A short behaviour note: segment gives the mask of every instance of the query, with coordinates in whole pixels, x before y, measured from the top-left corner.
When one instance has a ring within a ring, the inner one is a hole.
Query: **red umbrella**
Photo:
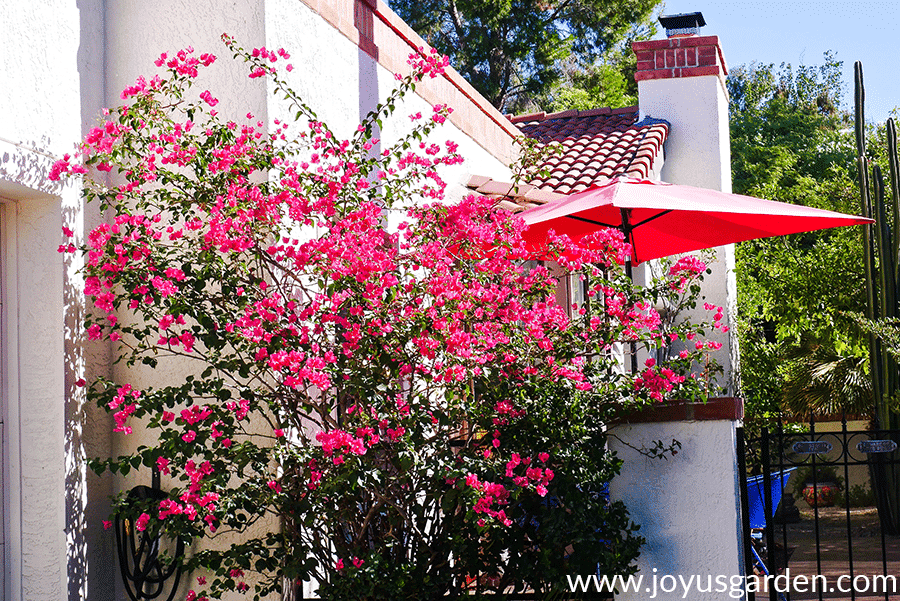
[[[585,191],[519,213],[529,227],[525,233],[526,242],[536,250],[544,247],[549,229],[578,239],[600,228],[611,227],[624,232],[628,243],[632,245],[632,260],[634,264],[661,257],[753,239],[850,225],[872,223],[870,219],[819,209],[682,185],[620,177]]]

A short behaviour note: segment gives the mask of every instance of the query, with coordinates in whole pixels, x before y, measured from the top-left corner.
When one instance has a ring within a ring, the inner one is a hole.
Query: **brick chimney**
[[[730,143],[728,123],[728,100],[725,82],[727,68],[717,36],[701,36],[696,33],[705,23],[700,12],[659,17],[669,35],[668,39],[635,42],[632,46],[637,58],[637,71],[634,78],[638,81],[640,118],[651,117],[666,120],[671,124],[665,150],[665,161],[660,178],[665,181],[731,192]]]
[[[717,36],[676,35],[667,39],[636,42],[632,44],[637,56],[637,72],[635,78],[638,82],[653,79],[665,79],[714,75],[723,77],[728,74]]]

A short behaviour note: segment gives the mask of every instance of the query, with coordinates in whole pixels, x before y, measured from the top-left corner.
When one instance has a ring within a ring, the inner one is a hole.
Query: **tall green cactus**
[[[900,227],[900,165],[898,161],[896,132],[893,119],[887,119],[888,154],[892,195],[890,201],[892,215],[889,222],[885,198],[884,180],[878,165],[873,165],[870,179],[866,154],[863,71],[861,62],[855,62],[855,121],[858,171],[862,215],[876,220],[874,224],[864,226],[863,233],[864,264],[866,284],[866,317],[870,320],[900,317],[900,237],[890,226]],[[900,373],[897,361],[886,349],[874,333],[869,332],[870,371],[875,407],[875,416],[878,429],[900,430],[900,415],[892,409],[900,391]],[[878,461],[879,455],[873,468],[874,485],[882,529],[889,534],[900,534],[900,466],[887,465]]]

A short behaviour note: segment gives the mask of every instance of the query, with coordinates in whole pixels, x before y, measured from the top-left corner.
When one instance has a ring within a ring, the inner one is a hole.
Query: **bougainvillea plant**
[[[258,598],[299,582],[317,582],[319,596],[330,599],[425,599],[466,591],[555,590],[572,573],[630,573],[642,541],[623,504],[610,501],[605,491],[621,464],[606,448],[606,426],[620,413],[679,394],[697,397],[705,383],[689,376],[689,367],[708,347],[694,341],[665,365],[648,358],[638,374],[622,370],[621,345],[634,340],[649,353],[695,336],[698,327],[682,324],[663,329],[657,307],[691,304],[705,266],[693,258],[680,259],[656,287],[635,289],[617,266],[629,252],[620,234],[609,229],[577,243],[558,235],[547,242],[560,271],[531,260],[521,239],[522,221],[480,197],[444,203],[440,167],[460,162],[455,143],[430,141],[452,109],[443,105],[413,116],[410,132],[392,145],[375,139],[382,123],[422,78],[441,75],[447,59],[428,52],[415,53],[392,95],[364,119],[350,139],[339,139],[289,87],[280,67],[290,58],[285,50],[244,50],[224,35],[229,52],[249,65],[249,78],[267,78],[297,118],[268,126],[249,115],[235,122],[216,112],[217,98],[196,83],[217,58],[187,49],[155,61],[161,72],[124,90],[122,105],[88,135],[76,154],[57,162],[51,177],[83,176],[86,200],[99,202],[111,218],[81,241],[67,238],[60,251],[84,253],[85,292],[94,309],[85,326],[90,340],[110,340],[126,369],[119,381],[88,382],[88,396],[114,414],[116,436],[141,438],[132,454],[94,460],[93,469],[123,474],[140,467],[161,471],[166,499],[114,499],[114,513],[143,531],[180,539],[190,551],[175,560],[194,573],[187,599],[218,598],[227,591],[243,591]],[[127,375],[152,369],[181,360],[180,378],[170,369],[151,387],[138,388]],[[560,277],[582,285],[584,301],[567,308],[556,303]],[[401,226],[390,228],[388,214],[404,216]]]

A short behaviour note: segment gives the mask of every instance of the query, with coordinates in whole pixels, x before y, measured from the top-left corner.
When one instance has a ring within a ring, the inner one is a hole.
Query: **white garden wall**
[[[111,422],[104,412],[86,405],[76,380],[102,373],[138,386],[165,379],[166,369],[150,374],[110,368],[110,348],[96,343],[85,345],[79,329],[84,309],[77,260],[57,253],[63,224],[81,236],[101,219],[94,207],[83,208],[77,187],[52,185],[45,179],[49,166],[98,122],[101,107],[119,104],[119,91],[141,74],[152,74],[158,54],[191,46],[221,57],[196,90],[210,89],[221,101],[220,112],[240,117],[249,111],[268,124],[282,114],[265,83],[247,78],[246,67],[232,62],[219,38],[227,31],[245,47],[285,47],[292,55],[291,83],[338,133],[350,134],[360,117],[394,86],[393,71],[403,69],[408,52],[423,42],[381,3],[340,0],[163,0],[153,3],[140,0],[43,0],[39,2],[0,1],[5,30],[0,42],[0,265],[3,310],[0,337],[2,356],[0,419],[0,498],[4,510],[0,529],[0,597],[11,600],[124,599],[116,569],[113,533],[102,530],[110,493],[150,480],[144,472],[117,482],[87,473],[85,458],[120,453],[150,440],[137,432],[129,438],[111,435]],[[458,111],[436,139],[456,141],[468,162],[443,175],[458,197],[470,170],[508,180],[514,127],[477,96],[455,73],[420,87],[420,94],[398,110],[399,121],[409,112],[428,111],[434,102],[449,102]],[[384,133],[386,144],[401,131],[389,125]]]
[[[655,599],[670,600],[687,598],[700,601],[732,598],[720,591],[701,592],[693,588],[685,598],[683,586],[667,593],[654,586],[653,579],[666,576],[687,581],[693,576],[701,577],[704,589],[708,578],[726,577],[727,581],[744,573],[738,468],[736,460],[736,428],[743,411],[738,399],[715,399],[706,404],[689,405],[669,403],[630,422],[611,428],[610,447],[624,462],[623,472],[611,481],[611,498],[625,502],[634,522],[640,525],[639,534],[647,539],[637,563],[644,590],[626,592],[615,598],[622,601],[644,601],[656,592]],[[636,450],[653,448],[657,440],[667,445],[674,439],[682,444],[677,454],[664,459],[647,457]],[[664,584],[668,589],[672,582],[668,580]]]

